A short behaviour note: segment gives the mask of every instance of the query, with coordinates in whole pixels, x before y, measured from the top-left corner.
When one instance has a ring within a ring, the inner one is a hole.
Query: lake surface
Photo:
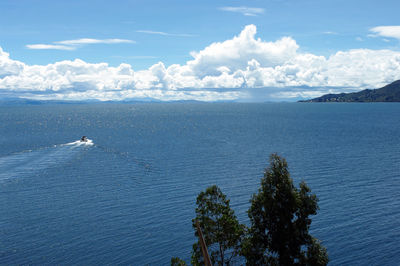
[[[10,106],[0,107],[0,265],[28,264],[97,265],[101,264],[168,265],[171,257],[178,256],[189,262],[191,247],[195,240],[191,225],[197,193],[216,183],[230,199],[232,207],[242,223],[248,223],[247,212],[251,195],[257,190],[270,154],[276,151],[287,159],[292,177],[297,185],[303,179],[319,197],[320,212],[313,218],[311,232],[327,247],[331,265],[400,265],[400,103],[349,104],[276,103],[264,104],[213,103],[153,103],[149,104],[117,104]],[[93,141],[93,145],[74,144],[83,134]]]

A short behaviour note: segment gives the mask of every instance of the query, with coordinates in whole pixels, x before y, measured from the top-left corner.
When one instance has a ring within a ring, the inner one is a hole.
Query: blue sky
[[[327,92],[354,91],[364,88],[378,87],[394,79],[400,78],[397,57],[400,51],[400,20],[398,16],[400,1],[293,0],[215,1],[155,1],[87,1],[1,0],[0,7],[2,14],[0,18],[0,45],[3,55],[0,60],[0,95],[40,98],[75,98],[117,99],[149,97],[165,100],[188,99],[211,100],[255,100],[254,95],[264,95],[261,100],[290,100],[320,95]],[[355,64],[349,67],[355,76],[344,80],[338,68],[350,60]],[[375,56],[378,64],[383,66],[378,69],[365,69],[359,65],[370,64]],[[103,79],[98,83],[100,73],[114,73],[113,80]],[[285,51],[274,54],[276,47],[269,47],[267,43],[274,43],[279,47],[288,47]],[[366,76],[381,70],[386,73],[388,68],[392,72],[371,78]],[[250,71],[252,59],[258,62],[257,73]],[[65,82],[65,67],[72,69],[72,76]],[[226,49],[232,49],[232,56],[220,54]],[[241,32],[243,39],[230,44]],[[43,66],[41,71],[35,70],[34,65]],[[220,44],[219,49],[211,49],[213,44]],[[180,65],[179,71],[169,66]],[[245,31],[253,36],[245,39]],[[362,70],[368,80],[363,82]],[[307,67],[313,71],[312,78],[308,72]],[[59,78],[55,78],[52,71],[56,71]],[[213,64],[215,69],[204,69]],[[60,70],[60,61],[66,66]],[[263,58],[265,53],[271,53],[269,57]],[[259,52],[248,53],[252,48]],[[320,56],[327,62],[320,62]],[[227,94],[227,88],[234,88]],[[83,77],[82,71],[88,71]],[[125,72],[117,72],[123,68]]]

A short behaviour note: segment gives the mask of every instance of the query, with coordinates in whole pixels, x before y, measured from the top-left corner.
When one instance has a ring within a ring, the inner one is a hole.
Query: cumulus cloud
[[[399,39],[400,41],[400,26],[379,26],[377,27],[371,28],[370,31],[374,33],[377,36],[392,38]]]
[[[29,49],[36,49],[45,50],[49,49],[58,50],[76,50],[78,46],[92,44],[107,44],[128,43],[134,43],[136,42],[132,40],[122,39],[100,39],[84,38],[80,38],[82,39],[68,40],[54,42],[53,44],[29,44],[25,46]]]
[[[240,13],[246,16],[256,16],[264,13],[265,10],[262,8],[249,7],[243,6],[237,7],[233,7],[227,6],[229,7],[224,7],[218,8],[223,11],[224,11]]]
[[[13,60],[9,58],[9,53],[3,51],[1,47],[0,48],[0,80],[3,79],[8,76],[19,76],[19,75],[22,71],[25,65],[22,63],[18,61]]]
[[[286,37],[274,42],[265,42],[260,39],[255,39],[256,29],[256,25],[247,25],[239,35],[230,40],[225,41],[221,43],[214,43],[199,52],[192,52],[191,54],[194,59],[188,62],[187,65],[200,76],[217,75],[221,72],[217,69],[224,66],[231,71],[236,71],[240,69],[244,70],[252,59],[256,60],[264,67],[274,67],[282,64],[295,56],[299,45],[290,37]]]
[[[0,49],[0,95],[7,95],[11,94],[23,97],[46,99],[88,99],[113,100],[152,98],[162,100],[202,100],[206,101],[225,100],[259,101],[272,100],[283,100],[315,97],[327,93],[333,93],[355,91],[367,88],[377,88],[400,78],[400,52],[388,50],[357,49],[337,52],[327,57],[299,51],[299,44],[289,36],[270,42],[256,38],[256,26],[248,25],[236,36],[226,41],[213,43],[202,50],[190,53],[193,58],[184,64],[175,64],[168,66],[161,62],[143,70],[133,70],[131,65],[125,64],[113,67],[105,63],[91,64],[82,60],[64,61],[46,65],[29,65],[10,58],[9,54]]]

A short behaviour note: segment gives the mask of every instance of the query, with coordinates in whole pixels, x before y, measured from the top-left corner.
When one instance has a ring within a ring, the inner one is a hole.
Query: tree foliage
[[[270,158],[270,166],[267,168],[261,181],[261,186],[257,194],[254,194],[251,200],[251,206],[248,212],[251,224],[249,231],[249,235],[243,245],[242,253],[246,258],[247,264],[252,265],[326,265],[328,261],[327,251],[317,240],[310,235],[308,231],[311,223],[310,215],[316,215],[318,208],[318,199],[304,182],[301,182],[299,190],[293,185],[293,181],[290,177],[286,160],[280,157],[276,154],[272,154]]]
[[[250,227],[248,228],[238,222],[233,210],[229,207],[229,200],[215,184],[199,194],[197,198],[196,218],[192,220],[197,238],[196,221],[198,221],[213,265],[231,265],[234,257],[243,256],[247,265],[326,265],[329,261],[326,248],[321,245],[320,241],[309,234],[309,229],[312,222],[310,216],[316,214],[318,209],[318,200],[304,181],[300,183],[299,188],[295,187],[289,173],[286,160],[273,153],[270,158],[270,165],[265,171],[264,176],[261,180],[261,186],[256,194],[252,195],[251,204],[248,213],[250,220]],[[203,257],[200,247],[200,243],[196,242],[192,248],[192,265],[204,265]],[[185,265],[183,261],[178,258],[173,258],[170,265]]]
[[[184,261],[178,257],[174,257],[172,258],[171,259],[171,266],[185,266],[188,265],[184,262],[186,261]]]
[[[240,245],[244,230],[244,226],[239,223],[233,211],[230,207],[228,199],[216,185],[206,188],[206,191],[200,193],[197,198],[196,218],[192,220],[195,231],[195,235],[198,236],[196,228],[196,221],[198,221],[203,234],[206,245],[213,265],[230,265],[233,258],[239,254]],[[202,256],[199,241],[193,245],[192,256],[192,264],[197,265],[204,265],[203,256]]]

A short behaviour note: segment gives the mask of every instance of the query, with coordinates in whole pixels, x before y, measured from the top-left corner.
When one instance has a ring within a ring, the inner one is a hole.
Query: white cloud
[[[138,30],[135,32],[141,33],[145,33],[149,34],[160,35],[169,36],[170,34],[163,32],[158,31],[142,30]]]
[[[92,44],[108,44],[127,43],[134,43],[136,42],[132,40],[122,39],[100,39],[84,38],[80,38],[82,39],[69,40],[59,41],[54,43],[56,43],[66,45],[73,45]]]
[[[136,42],[132,40],[122,39],[100,39],[84,38],[80,38],[82,39],[68,40],[54,42],[53,44],[29,44],[25,46],[29,49],[35,49],[46,50],[50,49],[57,50],[76,50],[78,46],[82,45],[95,44],[108,44],[129,43],[134,43]]]
[[[330,31],[321,32],[324,34],[329,35],[338,35],[338,33],[336,32]]]
[[[24,67],[24,64],[18,61],[13,60],[9,58],[9,54],[3,51],[1,47],[0,48],[0,80],[8,76],[18,76],[22,71]],[[1,91],[1,86],[0,89]]]
[[[270,43],[256,37],[256,27],[248,24],[240,34],[226,41],[213,43],[199,51],[191,53],[193,59],[182,65],[178,64],[167,66],[160,62],[144,70],[134,71],[130,65],[124,63],[117,67],[112,67],[105,63],[91,64],[78,59],[73,61],[63,61],[46,65],[29,65],[10,58],[9,54],[0,49],[0,95],[14,95],[24,97],[47,99],[85,99],[118,100],[129,98],[153,98],[163,100],[238,100],[259,101],[320,96],[325,93],[355,91],[367,88],[377,88],[400,78],[400,52],[389,50],[356,49],[338,52],[327,57],[299,51],[299,46],[293,38],[285,37]]]
[[[145,30],[138,30],[135,32],[142,33],[156,35],[168,36],[183,37],[192,37],[196,35],[188,34],[172,33],[168,33],[159,31]]]
[[[25,46],[29,49],[44,50],[75,50],[76,48],[77,47],[71,46],[62,45],[48,44],[29,44]]]
[[[218,8],[223,11],[224,11],[240,13],[246,16],[255,16],[263,14],[266,11],[262,8],[257,8],[251,7],[241,6],[239,7],[224,7]]]
[[[378,36],[392,38],[399,39],[400,41],[400,26],[380,26],[372,28],[369,30],[375,34],[375,35],[372,36]]]
[[[235,71],[239,69],[246,69],[249,61],[255,59],[264,67],[273,67],[282,64],[296,55],[298,47],[297,43],[289,37],[285,37],[275,42],[266,42],[255,38],[256,30],[256,26],[252,25],[247,25],[239,35],[230,40],[225,41],[221,43],[214,43],[199,52],[192,52],[191,54],[194,59],[186,64],[199,76],[214,75],[219,75],[220,71],[217,69],[222,66],[225,66],[232,71]]]

